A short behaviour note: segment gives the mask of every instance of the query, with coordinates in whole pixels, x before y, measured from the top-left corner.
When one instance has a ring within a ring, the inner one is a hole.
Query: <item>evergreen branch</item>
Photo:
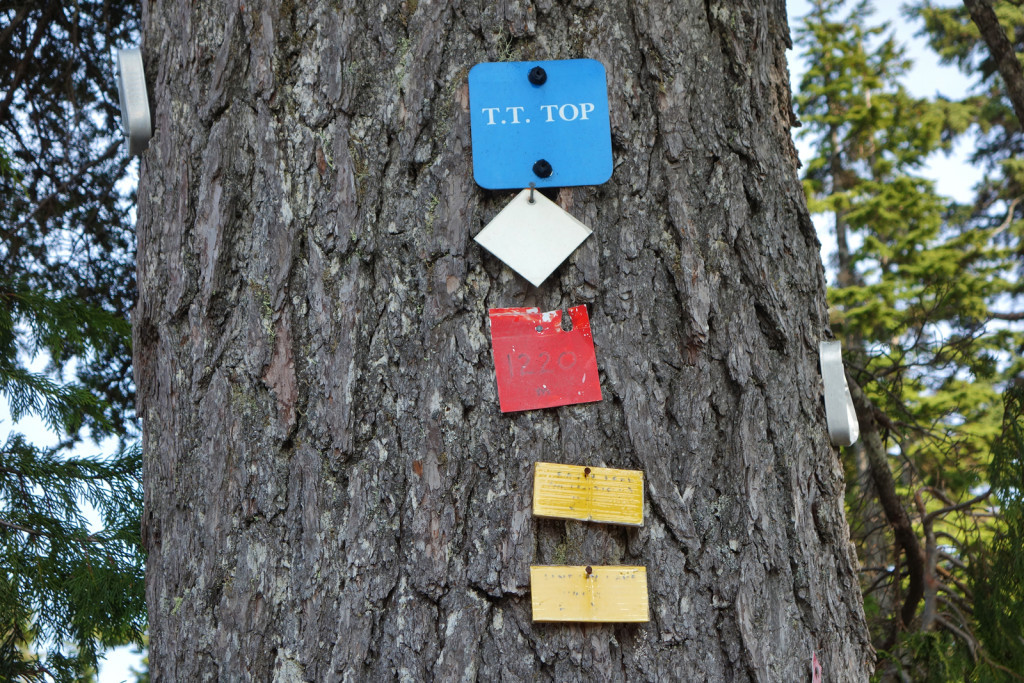
[[[40,450],[15,433],[0,445],[0,680],[87,680],[102,648],[133,641],[139,644],[145,626],[144,563],[138,520],[142,502],[139,449],[127,449],[108,458],[61,458],[61,450],[80,440],[84,427],[96,438],[115,433],[123,439],[132,415],[129,309],[134,292],[133,243],[128,215],[133,193],[117,188],[131,161],[120,154],[115,91],[109,62],[110,48],[138,41],[138,8],[124,0],[70,4],[45,0],[7,4],[6,23],[0,27],[0,272],[0,395],[8,398],[12,415],[39,414],[57,435],[60,447]],[[30,372],[23,360],[42,351],[50,357],[45,371]],[[84,516],[87,503],[100,515],[97,528]],[[50,648],[44,668],[34,651]],[[71,382],[61,376],[75,362]]]
[[[98,535],[87,535],[84,537],[78,537],[64,533],[53,532],[26,526],[10,522],[0,518],[0,526],[13,530],[23,532],[33,536],[42,536],[63,542],[68,541],[83,543],[101,544],[113,540],[108,538],[104,538]]]
[[[1021,500],[1018,460],[1005,460],[1002,469],[989,467],[999,422],[997,403],[1008,378],[1021,372],[1022,361],[1005,357],[1024,337],[1016,327],[1024,318],[1011,303],[1019,292],[1019,222],[1024,174],[1018,125],[998,84],[963,102],[919,100],[907,94],[899,77],[899,60],[865,39],[872,28],[839,0],[813,0],[814,11],[795,31],[809,66],[793,99],[814,149],[802,177],[811,212],[829,216],[839,256],[839,286],[829,288],[830,320],[849,355],[847,366],[862,388],[851,387],[862,429],[860,450],[844,451],[846,475],[857,469],[845,496],[853,538],[872,570],[860,572],[864,593],[881,609],[869,617],[879,653],[889,649],[894,665],[915,680],[972,677],[966,646],[933,620],[937,613],[1020,671],[1019,577],[1024,571],[1024,529],[1012,526],[1024,516],[1009,510]],[[916,175],[931,152],[944,148],[975,124],[985,137],[973,162],[987,161],[1002,177],[987,176],[971,204],[953,202],[937,194],[935,186]],[[966,62],[983,46],[965,9],[926,9],[935,22],[925,29]],[[990,1],[1005,26],[1021,26],[1020,0]],[[998,509],[975,493],[987,480],[1003,505]],[[995,65],[988,59],[981,80],[984,85]],[[859,246],[847,242],[851,234],[864,238]],[[999,484],[999,471],[1013,473]]]
[[[16,229],[22,229],[59,198],[59,196],[79,182],[93,169],[115,158],[119,155],[124,143],[118,139],[114,139],[104,152],[92,158],[76,169],[73,175],[69,177],[60,184],[48,195],[35,201],[35,208],[26,212]],[[131,160],[127,158],[120,161],[122,166],[126,168]]]
[[[84,416],[93,418],[102,425],[106,424],[102,404],[97,397],[83,387],[73,384],[59,384],[44,376],[19,367],[6,367],[0,360],[0,393],[8,398],[12,419],[17,420],[27,414],[39,414],[51,429],[58,432],[76,432]]]
[[[51,2],[36,24],[36,29],[30,43],[24,51],[24,57],[19,63],[15,71],[13,80],[8,86],[8,93],[0,104],[0,121],[10,116],[9,108],[28,72],[30,64],[34,61],[36,50],[45,35],[47,25],[51,19],[58,4]]]

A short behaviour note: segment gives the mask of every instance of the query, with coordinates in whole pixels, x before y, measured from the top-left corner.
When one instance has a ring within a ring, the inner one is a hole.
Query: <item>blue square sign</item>
[[[479,185],[488,189],[524,189],[534,182],[539,188],[602,184],[612,176],[610,124],[606,74],[603,64],[592,59],[550,61],[485,63],[475,65],[468,74],[474,178]]]

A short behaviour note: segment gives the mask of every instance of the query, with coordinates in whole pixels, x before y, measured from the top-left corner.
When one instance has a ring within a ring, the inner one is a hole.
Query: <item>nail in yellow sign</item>
[[[561,518],[639,526],[643,526],[643,472],[639,471],[566,465],[537,462],[535,466],[533,510],[534,516]]]
[[[533,622],[590,622],[613,623],[649,621],[646,567],[618,566],[531,566],[531,589]]]

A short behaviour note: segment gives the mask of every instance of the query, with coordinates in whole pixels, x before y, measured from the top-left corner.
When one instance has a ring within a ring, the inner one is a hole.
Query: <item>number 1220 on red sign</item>
[[[586,306],[577,306],[568,310],[573,329],[567,331],[562,329],[562,311],[542,312],[535,308],[490,309],[489,313],[499,399],[502,413],[597,401],[602,399],[598,376],[596,358]]]

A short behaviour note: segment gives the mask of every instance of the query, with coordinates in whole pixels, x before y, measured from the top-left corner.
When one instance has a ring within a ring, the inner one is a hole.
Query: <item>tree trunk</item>
[[[964,0],[964,4],[977,28],[1004,83],[1006,91],[1019,121],[1024,125],[1024,73],[1014,47],[1001,24],[991,4],[985,0]]]
[[[866,680],[873,659],[842,504],[842,471],[826,433],[817,347],[827,328],[824,277],[791,146],[784,2],[520,2],[409,0],[401,4],[198,0],[146,4],[143,41],[156,126],[139,183],[138,259],[140,299],[135,318],[136,373],[144,432],[151,668],[158,680],[807,680],[815,652],[829,681]],[[558,203],[596,231],[540,289],[528,284],[471,240],[513,195],[475,186],[471,164],[467,72],[478,61],[598,58],[608,71],[615,172],[606,185],[560,190]],[[588,305],[605,399],[598,403],[512,414],[499,413],[486,309],[524,305],[550,310]],[[639,625],[532,624],[528,567],[555,564],[642,564],[649,573],[651,622]],[[530,514],[534,461],[642,469],[648,480],[646,522],[640,529],[536,519]]]

